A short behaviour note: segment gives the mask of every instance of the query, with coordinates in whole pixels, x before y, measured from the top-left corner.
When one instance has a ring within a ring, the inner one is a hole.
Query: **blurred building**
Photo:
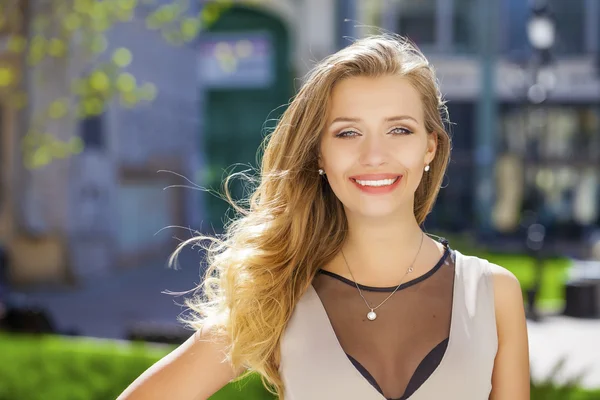
[[[480,159],[491,160],[495,166],[489,177],[494,195],[488,211],[495,238],[522,240],[523,218],[530,209],[538,213],[540,222],[546,225],[550,237],[569,246],[581,243],[600,225],[600,32],[600,2],[593,0],[549,0],[549,6],[556,20],[556,41],[551,51],[552,63],[550,79],[553,87],[543,105],[532,112],[527,106],[527,65],[532,55],[526,31],[530,2],[519,0],[501,0],[485,3],[487,7],[494,7],[495,26],[492,35],[494,80],[490,94],[497,103],[497,116],[488,128],[494,135],[491,148],[481,147],[482,127],[478,107],[486,90],[483,78],[481,36],[487,29],[481,25],[491,23],[482,15],[479,0],[423,0],[419,1],[387,0],[374,5],[358,1],[341,1],[358,8],[359,20],[409,37],[425,52],[436,68],[443,92],[448,101],[454,143],[453,158],[449,168],[447,186],[442,190],[428,227],[456,231],[479,230],[476,213],[479,201],[476,174]]]
[[[24,284],[72,281],[85,282],[116,269],[135,264],[173,248],[173,236],[186,237],[186,232],[161,229],[173,226],[187,226],[194,217],[197,201],[195,192],[166,187],[185,183],[177,174],[189,177],[195,173],[199,157],[198,134],[199,118],[196,82],[196,51],[193,44],[180,46],[167,43],[159,31],[147,29],[146,18],[156,7],[139,3],[131,21],[114,24],[106,33],[108,47],[94,64],[87,59],[79,36],[74,35],[68,56],[51,58],[31,67],[23,63],[19,69],[23,74],[23,86],[29,98],[26,109],[2,113],[2,186],[1,240],[10,252],[10,275],[15,284]],[[122,71],[140,84],[152,82],[158,94],[153,101],[130,107],[123,106],[117,96],[108,103],[102,114],[81,119],[73,115],[44,122],[43,131],[66,142],[79,137],[83,143],[83,151],[53,160],[45,166],[31,168],[21,160],[23,138],[35,115],[42,115],[53,100],[71,96],[72,84],[112,57],[114,50],[121,47],[129,49],[133,56],[131,63]],[[24,24],[49,10],[50,2],[29,2],[31,7],[23,16]],[[189,13],[197,14],[197,8]]]
[[[192,44],[176,45],[168,43],[159,31],[147,29],[146,18],[157,6],[139,3],[132,20],[115,25],[106,35],[109,48],[105,53],[110,56],[118,48],[128,48],[134,57],[125,70],[141,85],[150,81],[156,88],[156,97],[147,104],[143,102],[131,108],[125,107],[115,99],[102,115],[77,121],[73,129],[83,140],[83,152],[72,159],[70,171],[66,176],[69,181],[67,221],[68,243],[71,271],[82,277],[120,267],[138,264],[173,248],[173,236],[186,237],[189,233],[172,227],[190,226],[195,214],[196,193],[192,190],[183,191],[179,186],[187,183],[177,175],[188,177],[193,175],[199,158],[198,133],[199,126],[198,97],[195,84],[196,70],[196,52]],[[197,10],[192,9],[188,12],[195,15]]]

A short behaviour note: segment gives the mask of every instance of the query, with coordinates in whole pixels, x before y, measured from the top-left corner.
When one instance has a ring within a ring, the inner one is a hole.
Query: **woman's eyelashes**
[[[404,127],[396,127],[398,128],[393,128],[390,132],[390,133],[400,135],[406,135],[411,134],[414,132]]]
[[[360,135],[362,134],[357,131],[353,130],[343,130],[335,135],[335,137],[342,138],[349,138],[357,136],[362,136]],[[388,134],[397,135],[408,135],[413,133],[413,131],[409,129],[402,127],[396,127],[391,129],[388,133]]]
[[[345,130],[336,134],[335,137],[340,138],[347,138],[357,136],[361,135],[358,132],[350,130]]]

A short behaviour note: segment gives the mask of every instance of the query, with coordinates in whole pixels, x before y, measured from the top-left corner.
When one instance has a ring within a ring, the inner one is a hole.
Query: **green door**
[[[258,35],[263,38],[261,50],[255,45],[255,51],[269,52],[270,78],[261,83],[256,84],[261,78],[260,66],[250,65],[259,78],[254,79],[252,74],[247,76],[246,83],[229,87],[210,87],[205,91],[204,126],[203,132],[204,152],[207,167],[204,184],[210,188],[223,193],[222,182],[227,173],[256,167],[259,146],[268,130],[274,126],[274,120],[278,119],[293,94],[293,77],[290,67],[290,56],[288,34],[286,28],[278,19],[254,9],[236,6],[224,13],[208,32],[208,36],[241,39]],[[230,205],[213,195],[206,195],[204,201],[206,213],[202,223],[203,229],[222,231],[225,214]],[[238,199],[244,195],[241,185],[236,182],[230,186],[234,198]],[[268,43],[268,49],[264,48],[264,43]]]

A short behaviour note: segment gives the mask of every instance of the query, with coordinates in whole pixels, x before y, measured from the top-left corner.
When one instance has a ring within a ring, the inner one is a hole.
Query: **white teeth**
[[[377,187],[384,186],[388,186],[394,183],[395,183],[398,178],[393,178],[395,179],[373,180],[366,180],[368,181],[362,180],[355,180],[356,182],[362,186],[373,186]]]

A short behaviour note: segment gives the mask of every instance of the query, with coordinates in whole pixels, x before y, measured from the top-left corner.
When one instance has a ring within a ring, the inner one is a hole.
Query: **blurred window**
[[[421,0],[417,1],[402,1],[398,3],[398,33],[403,36],[407,37],[419,46],[435,45],[436,39],[437,20],[436,13],[437,0]]]
[[[549,0],[550,8],[556,19],[556,37],[555,52],[559,54],[580,54],[585,52],[585,0]]]
[[[600,127],[598,113],[593,105],[551,105],[546,108],[542,108],[529,110],[525,107],[517,106],[510,106],[503,114],[502,121],[503,135],[502,133],[503,148],[508,151],[533,158],[542,162],[560,162],[595,163],[600,162]]]
[[[478,27],[478,0],[454,0],[453,5],[453,25],[454,49],[460,52],[464,52],[473,53],[477,51]]]
[[[471,102],[450,101],[447,104],[450,122],[450,124],[446,124],[446,128],[448,129],[452,139],[453,152],[458,151],[463,152],[472,152],[474,148],[475,128],[476,115],[475,104]]]
[[[105,141],[103,129],[103,122],[102,115],[96,115],[87,117],[81,120],[80,125],[80,134],[83,141],[84,147],[85,150],[92,149],[99,150],[103,150],[105,146]]]
[[[473,186],[474,181],[473,166],[475,127],[475,104],[471,102],[450,101],[448,106],[450,125],[446,124],[452,139],[452,148],[451,159],[440,191],[431,215],[428,219],[428,228],[438,228],[447,231],[458,232],[473,228],[475,219],[473,213],[474,209]]]
[[[516,55],[523,56],[529,53],[529,47],[526,29],[526,26],[529,13],[529,5],[527,1],[519,0],[505,0],[504,7],[505,16],[503,21],[507,21],[503,28],[506,33],[504,37],[506,49],[508,52]]]
[[[577,238],[583,233],[582,227],[600,223],[600,175],[600,114],[597,108],[591,105],[551,105],[546,108],[529,109],[518,105],[511,105],[505,109],[502,116],[501,157],[509,156],[523,168],[516,168],[522,171],[519,177],[507,177],[514,184],[520,182],[522,196],[521,201],[512,205],[523,208],[518,212],[530,209],[539,212],[543,222],[551,231],[553,236]],[[501,182],[497,182],[500,188],[512,188]]]

